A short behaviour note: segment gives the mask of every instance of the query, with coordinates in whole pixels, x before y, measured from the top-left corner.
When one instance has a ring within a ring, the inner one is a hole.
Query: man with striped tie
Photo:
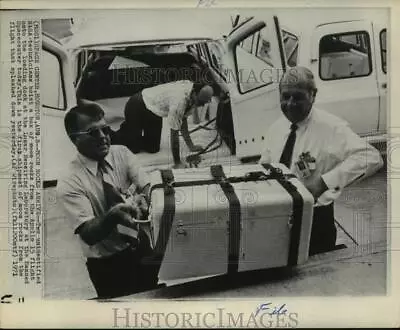
[[[329,113],[313,107],[316,96],[317,90],[312,72],[308,69],[303,67],[294,67],[286,71],[281,80],[279,85],[282,116],[270,126],[265,135],[265,147],[261,154],[260,163],[279,162],[284,164],[295,173],[315,198],[314,213],[310,245],[310,255],[329,251],[335,248],[336,237],[337,233],[334,216],[334,200],[338,198],[345,186],[375,173],[383,164],[382,158],[377,150],[352,131],[347,122]]]
[[[104,112],[98,104],[82,104],[71,109],[65,116],[65,128],[68,135],[76,147],[78,152],[76,159],[72,161],[67,172],[63,178],[58,181],[57,188],[58,196],[66,217],[74,228],[74,233],[78,235],[84,254],[87,259],[87,267],[90,277],[99,297],[104,298],[126,295],[140,291],[156,284],[156,279],[150,276],[143,271],[140,261],[143,256],[151,253],[150,242],[146,234],[139,230],[138,239],[121,233],[120,228],[138,229],[136,219],[140,219],[142,210],[137,205],[147,195],[149,182],[147,178],[139,175],[139,168],[137,158],[125,146],[115,145],[110,146],[110,127],[105,123]],[[128,193],[132,202],[127,202]]]

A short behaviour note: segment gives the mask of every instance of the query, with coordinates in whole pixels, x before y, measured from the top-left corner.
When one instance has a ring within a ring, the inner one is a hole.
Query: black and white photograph
[[[10,68],[9,113],[0,124],[0,133],[10,141],[11,165],[8,190],[9,208],[10,277],[30,285],[40,284],[39,297],[47,301],[136,302],[255,300],[252,317],[215,310],[213,317],[188,321],[189,326],[299,327],[301,318],[285,299],[309,297],[317,299],[379,297],[390,295],[390,219],[389,136],[390,8],[300,8],[247,8],[87,10],[55,11],[8,21],[0,43],[10,43]],[[124,309],[114,311],[114,328],[128,323]],[[131,319],[130,327],[144,327],[154,322],[141,316]],[[176,323],[165,316],[167,328]]]

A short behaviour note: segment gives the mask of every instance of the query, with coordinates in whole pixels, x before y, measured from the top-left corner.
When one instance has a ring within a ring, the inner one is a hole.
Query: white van
[[[256,25],[243,25],[236,27],[225,40],[221,40],[221,36],[224,31],[200,22],[188,24],[177,24],[172,24],[165,16],[166,24],[162,25],[159,16],[154,22],[133,20],[126,17],[106,23],[107,20],[100,20],[102,34],[98,33],[98,26],[93,29],[89,26],[80,33],[72,38],[68,44],[62,45],[48,35],[43,35],[42,72],[43,142],[44,179],[48,186],[55,185],[57,179],[76,152],[65,133],[63,119],[66,111],[77,104],[77,98],[100,103],[106,110],[106,118],[115,130],[123,120],[123,109],[128,98],[136,91],[159,83],[183,78],[164,74],[172,67],[182,74],[194,67],[208,67],[208,77],[224,100],[217,99],[218,115],[216,119],[218,128],[225,141],[222,147],[229,149],[229,153],[241,157],[259,155],[262,140],[261,133],[273,119],[267,109],[273,109],[276,117],[278,113],[279,99],[277,84],[269,82],[259,89],[251,82],[246,85],[247,91],[243,93],[240,85],[236,84],[237,76],[227,80],[220,67],[228,67],[231,74],[236,75],[236,49],[240,49],[239,62],[246,69],[250,55],[243,50],[241,45],[249,34],[255,33],[255,29],[262,29],[266,34],[272,48],[271,57],[271,67],[282,69],[285,65],[280,29],[277,18],[271,15],[262,20],[249,19]],[[248,129],[243,131],[243,126],[261,134],[248,137]],[[258,68],[263,67],[265,62],[257,61]],[[161,77],[153,77],[152,73],[161,73]],[[248,108],[253,109],[252,116],[248,116]],[[229,29],[229,16],[227,16],[227,26]]]
[[[230,97],[233,125],[232,138],[235,142],[237,156],[242,159],[259,155],[266,127],[274,121],[279,114],[279,105],[277,91],[277,84],[285,67],[299,65],[307,67],[313,72],[318,90],[316,106],[346,120],[354,131],[380,149],[382,153],[386,152],[387,116],[387,27],[388,17],[385,12],[376,13],[372,17],[370,12],[335,12],[330,10],[321,15],[314,15],[309,11],[292,12],[290,16],[283,11],[278,15],[282,33],[277,43],[271,42],[271,25],[278,25],[277,18],[275,22],[270,22],[267,17],[247,18],[237,18],[237,29],[244,29],[249,32],[237,38],[233,37],[235,32],[229,35],[226,41],[226,55],[224,63],[220,63],[226,78]],[[283,47],[283,53],[279,47]]]
[[[266,129],[280,114],[278,82],[287,65],[302,65],[308,67],[314,72],[318,89],[317,105],[347,120],[356,132],[374,142],[384,141],[386,124],[386,25],[377,21],[353,19],[337,20],[324,17],[319,21],[309,22],[309,17],[301,24],[292,27],[286,22],[282,31],[277,17],[270,14],[260,18],[250,17],[239,19],[227,37],[219,37],[226,31],[207,28],[200,22],[182,25],[166,23],[162,25],[159,18],[154,26],[150,21],[120,20],[102,24],[102,33],[81,34],[72,38],[67,49],[49,36],[43,36],[42,68],[43,142],[44,180],[54,182],[76,152],[64,132],[63,119],[65,112],[76,104],[78,98],[101,103],[106,109],[107,119],[115,130],[122,121],[124,105],[129,96],[135,91],[161,82],[182,78],[165,76],[156,79],[151,75],[137,83],[131,84],[129,79],[144,70],[176,68],[183,72],[197,66],[207,67],[211,74],[210,78],[218,91],[216,118],[216,126],[224,142],[222,147],[241,160],[254,159],[260,155]],[[143,27],[155,26],[150,30]],[[113,84],[117,78],[119,84]]]
[[[387,124],[387,36],[388,15],[384,12],[366,16],[361,11],[356,17],[353,13],[315,17],[311,15],[304,17],[298,16],[296,20],[286,20],[280,17],[285,41],[288,45],[287,52],[288,63],[290,66],[299,65],[310,68],[314,74],[318,91],[316,106],[326,110],[348,121],[353,130],[361,136],[366,137],[370,143],[377,144],[386,140]]]

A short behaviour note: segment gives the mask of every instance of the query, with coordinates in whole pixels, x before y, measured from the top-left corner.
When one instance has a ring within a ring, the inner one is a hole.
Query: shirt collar
[[[310,121],[312,117],[314,112],[314,108],[312,107],[307,117],[303,120],[297,123],[296,124],[298,128],[299,129],[300,129],[307,126]],[[285,118],[289,126],[292,124],[285,116]]]
[[[314,111],[314,107],[313,109],[312,107],[307,117],[302,121],[298,123],[297,124],[299,128],[307,126],[310,121],[312,116],[313,116]]]
[[[97,175],[98,167],[98,161],[91,159],[79,153],[78,156],[78,158],[82,165],[86,168],[95,176]],[[107,166],[109,166],[112,170],[113,168],[112,164],[111,166],[110,157],[110,153],[108,153],[104,160]]]

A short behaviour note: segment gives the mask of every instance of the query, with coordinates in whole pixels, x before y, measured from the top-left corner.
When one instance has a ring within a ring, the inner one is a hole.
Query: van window
[[[73,62],[75,75],[74,83],[75,87],[76,87],[81,77],[85,67],[90,59],[94,55],[89,53],[87,50],[83,50],[79,52],[79,53],[74,59],[74,64]]]
[[[210,66],[221,75],[224,80],[226,81],[226,72],[227,68],[223,66],[223,60],[224,54],[225,52],[223,47],[222,44],[216,41],[212,41],[212,42],[207,43],[209,52],[210,58]]]
[[[380,33],[380,42],[381,58],[381,62],[382,70],[386,75],[387,71],[387,45],[386,40],[387,42],[387,36],[386,29],[383,29]]]
[[[134,60],[126,57],[120,56],[116,55],[118,56],[115,56],[108,68],[108,70],[126,69],[135,68],[149,67],[149,65],[141,61]]]
[[[41,53],[41,95],[42,105],[48,108],[60,110],[66,110],[65,97],[65,92],[64,87],[62,81],[62,75],[61,62],[57,55],[45,49],[43,49]]]
[[[201,44],[197,44],[196,46],[198,51],[199,56],[203,63],[205,63],[207,60],[206,54]]]
[[[128,97],[146,88],[152,87],[156,85],[184,79],[194,80],[201,76],[199,71],[203,68],[208,56],[205,49],[196,44],[195,47],[191,47],[189,53],[185,46],[185,52],[154,52],[147,50],[144,53],[142,47],[137,51],[135,46],[125,49],[121,49],[113,51],[97,51],[96,58],[88,62],[85,69],[77,89],[77,97],[93,101],[107,99]],[[202,50],[205,58],[198,60],[200,50]]]
[[[266,30],[265,28],[260,31],[260,32],[256,34],[256,41],[257,39],[256,48],[256,53],[255,53],[257,57],[265,62],[270,66],[273,67],[273,63],[271,57],[271,45],[266,34]]]
[[[369,34],[365,31],[364,31],[327,35],[321,38],[319,46],[319,72],[321,80],[331,80],[367,76],[372,72],[371,52]]]
[[[260,30],[247,37],[244,41],[238,44],[235,49],[236,69],[238,80],[239,90],[242,94],[250,91],[272,83],[273,67],[273,63],[270,55],[271,53],[271,44],[266,32],[266,26]],[[251,48],[249,42],[246,41],[251,40]]]
[[[249,36],[241,42],[241,46],[243,50],[247,51],[248,53],[252,53],[253,46],[254,34],[253,34]]]
[[[291,67],[293,67],[297,65],[298,46],[299,42],[298,37],[295,35],[287,31],[283,30],[282,31],[282,37],[284,45],[284,48],[287,60],[287,64]]]

